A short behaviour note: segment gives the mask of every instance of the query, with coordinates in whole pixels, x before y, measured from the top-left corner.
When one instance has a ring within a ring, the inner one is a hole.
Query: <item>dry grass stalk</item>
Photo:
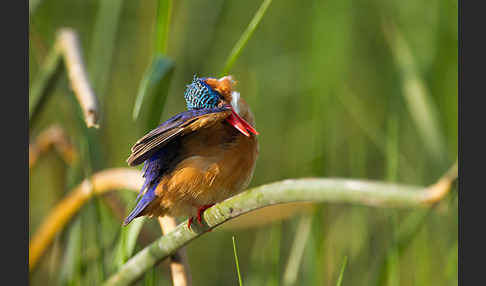
[[[74,30],[68,28],[64,28],[59,31],[56,47],[60,51],[64,58],[64,60],[71,86],[83,111],[86,123],[88,127],[93,127],[98,128],[98,105],[96,96],[89,82],[82,57],[81,47],[77,35]]]
[[[53,125],[39,134],[33,143],[29,144],[29,168],[33,168],[32,167],[38,160],[41,155],[49,151],[52,146],[61,156],[67,164],[71,164],[77,158],[77,153],[73,146],[69,141],[64,131],[61,127],[57,125]]]

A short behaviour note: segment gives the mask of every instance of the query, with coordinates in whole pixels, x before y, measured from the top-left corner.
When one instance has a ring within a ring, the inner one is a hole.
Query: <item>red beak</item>
[[[232,112],[230,116],[225,119],[229,123],[243,134],[246,136],[250,137],[250,132],[256,135],[260,134],[248,123],[235,112],[233,108],[230,108]]]

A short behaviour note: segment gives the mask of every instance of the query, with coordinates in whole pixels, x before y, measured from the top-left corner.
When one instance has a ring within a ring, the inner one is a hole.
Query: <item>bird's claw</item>
[[[202,215],[206,209],[207,209],[213,206],[215,204],[207,204],[209,205],[204,205],[199,208],[197,214],[197,219],[198,223],[202,226]],[[194,220],[194,217],[190,217],[188,220],[187,228],[191,229],[191,226]]]
[[[215,204],[207,204],[209,205],[204,205],[199,208],[197,214],[197,219],[200,225],[202,225],[202,215],[206,209],[207,209],[213,206]]]

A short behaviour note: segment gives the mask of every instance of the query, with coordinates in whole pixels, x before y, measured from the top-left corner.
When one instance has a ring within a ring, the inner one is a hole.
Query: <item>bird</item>
[[[187,225],[189,230],[195,218],[202,225],[202,213],[211,206],[243,191],[249,184],[252,179],[259,151],[257,136],[259,134],[255,129],[255,118],[248,105],[234,88],[236,82],[230,74],[221,78],[207,77],[198,78],[195,74],[192,81],[187,87],[184,93],[187,110],[175,115],[146,134],[133,145],[127,161],[129,166],[136,166],[143,163],[142,174],[144,182],[136,199],[137,204],[124,221],[123,225],[127,225],[134,219],[141,216],[156,217],[167,215],[176,217],[185,216],[189,217]]]

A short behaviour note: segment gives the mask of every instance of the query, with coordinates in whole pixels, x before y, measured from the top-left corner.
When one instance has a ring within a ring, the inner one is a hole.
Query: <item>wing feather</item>
[[[207,128],[225,119],[231,114],[231,110],[230,106],[225,106],[218,108],[213,108],[185,111],[171,118],[148,133],[137,141],[131,149],[132,152],[127,161],[130,166],[135,166],[142,163],[153,155],[158,150],[174,139],[184,135],[188,133],[193,132],[201,128]]]

